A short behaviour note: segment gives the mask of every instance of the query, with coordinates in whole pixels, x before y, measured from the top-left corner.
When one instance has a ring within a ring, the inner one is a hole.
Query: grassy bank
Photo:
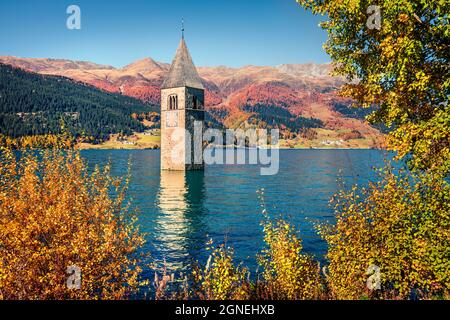
[[[102,150],[119,149],[131,150],[135,149],[139,150],[148,149],[158,149],[160,146],[160,135],[152,135],[144,133],[135,133],[132,135],[127,137],[121,138],[117,135],[112,135],[109,140],[99,144],[81,143],[77,144],[77,148],[81,150],[98,149]]]

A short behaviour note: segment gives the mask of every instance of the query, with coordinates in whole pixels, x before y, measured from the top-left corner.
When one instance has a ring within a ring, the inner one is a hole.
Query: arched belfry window
[[[168,109],[171,110],[177,110],[178,108],[178,96],[176,95],[170,95],[168,98]]]

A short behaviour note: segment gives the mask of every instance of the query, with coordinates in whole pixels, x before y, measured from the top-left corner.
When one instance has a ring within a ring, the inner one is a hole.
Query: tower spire
[[[201,78],[200,78],[187,48],[184,38],[182,38],[180,42],[171,66],[162,87],[163,89],[183,87],[188,87],[200,89],[204,89]],[[182,21],[182,36],[184,37],[184,18]]]

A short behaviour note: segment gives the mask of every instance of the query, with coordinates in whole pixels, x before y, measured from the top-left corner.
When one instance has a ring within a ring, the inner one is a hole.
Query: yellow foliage
[[[404,299],[413,298],[445,298],[450,296],[450,185],[437,174],[426,173],[409,175],[403,172],[397,176],[388,170],[383,181],[372,185],[367,189],[354,188],[348,192],[343,191],[335,198],[337,222],[334,226],[322,226],[319,230],[329,245],[327,256],[330,262],[327,280],[332,296],[339,299],[388,298]],[[381,290],[369,290],[367,285],[369,266],[379,266],[381,278]]]
[[[234,256],[234,252],[232,248],[228,248],[223,244],[217,248],[213,249],[207,264],[203,271],[199,268],[195,268],[193,272],[194,282],[200,287],[196,290],[196,294],[199,298],[209,300],[246,300],[250,299],[250,282],[248,278],[249,273],[247,269],[235,265],[233,260]]]
[[[0,157],[0,299],[121,299],[130,295],[137,288],[140,269],[137,265],[139,260],[136,250],[143,245],[143,240],[135,224],[135,218],[124,205],[125,190],[127,182],[111,178],[108,166],[101,170],[97,167],[93,172],[89,173],[79,154],[73,151],[48,151],[38,154],[30,152],[16,156],[11,150],[1,149]],[[70,289],[67,284],[69,277],[68,268],[73,266],[81,270],[81,288]]]
[[[37,135],[25,136],[17,138],[13,138],[0,134],[0,147],[11,149],[49,149],[54,148],[65,149],[72,148],[74,144],[75,140],[68,135],[55,135],[51,134],[41,135]]]
[[[264,237],[267,247],[259,257],[259,262],[263,270],[262,274],[263,280],[258,283],[259,296],[268,299],[286,300],[315,299],[319,298],[322,292],[322,284],[319,265],[310,257],[302,252],[301,240],[297,237],[295,228],[285,221],[279,220],[273,222],[268,220],[264,222]]]

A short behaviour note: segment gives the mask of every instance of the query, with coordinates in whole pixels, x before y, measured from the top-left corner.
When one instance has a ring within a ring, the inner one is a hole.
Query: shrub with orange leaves
[[[125,193],[128,181],[111,177],[109,165],[103,169],[97,168],[90,174],[85,163],[76,151],[46,151],[41,153],[29,152],[19,155],[3,148],[0,152],[0,299],[121,299],[129,297],[139,287],[138,278],[141,271],[138,265],[140,260],[138,249],[145,243],[136,225],[136,216],[129,211],[125,202]],[[77,279],[81,280],[78,287]]]

